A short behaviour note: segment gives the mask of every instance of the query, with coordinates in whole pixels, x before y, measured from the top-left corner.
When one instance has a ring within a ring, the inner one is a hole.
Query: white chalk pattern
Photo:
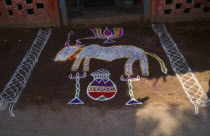
[[[199,114],[197,113],[199,112],[198,105],[203,106],[208,106],[210,101],[208,97],[199,83],[188,64],[185,58],[180,51],[168,32],[164,24],[158,25],[153,24],[152,26],[155,33],[159,36],[160,42],[162,46],[170,61],[172,68],[180,82],[188,98],[195,108],[195,114]]]
[[[3,110],[9,106],[9,112],[11,116],[15,117],[15,115],[13,113],[13,108],[14,106],[17,102],[25,87],[33,69],[37,62],[39,57],[49,38],[51,34],[51,29],[46,30],[42,30],[40,29],[31,47],[27,52],[21,63],[20,63],[15,72],[8,83],[5,87],[0,95],[0,110]]]

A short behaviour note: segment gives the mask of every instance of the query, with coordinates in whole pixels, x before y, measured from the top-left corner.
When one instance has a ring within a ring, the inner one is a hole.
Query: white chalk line
[[[181,84],[183,89],[184,89],[185,93],[192,104],[194,105],[195,109],[195,114],[198,114],[199,110],[198,105],[201,106],[208,106],[210,101],[208,97],[196,78],[188,64],[185,58],[180,51],[178,47],[171,37],[166,28],[164,24],[159,25],[153,24],[152,26],[154,31],[158,36],[160,40],[161,45],[164,50],[170,61],[171,66],[176,75],[179,80]]]
[[[36,64],[42,51],[46,44],[51,34],[52,29],[42,30],[40,29],[32,45],[19,65],[11,78],[5,87],[0,95],[0,110],[4,110],[8,105],[9,109],[9,112],[11,116],[15,117],[13,110],[14,105],[16,104],[25,87],[30,76],[32,71],[33,71],[34,67]]]

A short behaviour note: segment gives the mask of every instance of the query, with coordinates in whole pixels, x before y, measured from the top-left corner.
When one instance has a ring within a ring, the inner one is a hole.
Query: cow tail
[[[164,62],[156,55],[152,53],[146,52],[145,51],[146,54],[153,57],[157,59],[160,64],[162,72],[166,74],[167,74],[167,70],[168,71],[166,67]]]

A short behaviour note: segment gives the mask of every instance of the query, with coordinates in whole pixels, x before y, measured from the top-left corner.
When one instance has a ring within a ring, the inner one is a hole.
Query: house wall
[[[150,0],[150,22],[174,22],[181,21],[200,20],[205,20],[209,19],[210,15],[210,0]]]
[[[58,4],[58,0],[0,0],[0,26],[13,27],[43,27],[54,26],[56,27],[61,25]]]

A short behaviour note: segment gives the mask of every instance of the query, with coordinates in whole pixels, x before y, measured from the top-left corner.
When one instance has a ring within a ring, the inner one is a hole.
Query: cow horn
[[[68,41],[65,42],[65,46],[68,47],[72,46],[69,44],[70,40],[70,38],[74,33],[75,32],[71,31],[67,34],[68,36]]]

